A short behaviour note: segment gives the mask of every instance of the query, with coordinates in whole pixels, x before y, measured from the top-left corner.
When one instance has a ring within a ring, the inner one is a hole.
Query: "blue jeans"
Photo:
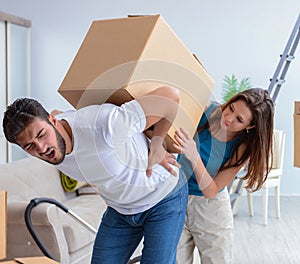
[[[91,264],[126,264],[144,236],[144,246],[142,252],[142,258],[140,263],[145,264],[173,264],[176,260],[176,255],[177,245],[183,228],[187,203],[187,185],[179,181],[178,186],[165,198],[151,208],[141,213],[130,215],[124,215],[109,207],[104,214],[95,240]]]

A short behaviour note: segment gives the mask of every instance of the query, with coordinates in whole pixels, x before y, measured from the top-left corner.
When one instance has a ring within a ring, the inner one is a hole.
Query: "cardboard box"
[[[168,134],[172,139],[176,129],[183,127],[193,135],[206,105],[214,85],[213,81],[197,58],[188,50],[160,15],[153,15],[149,16],[140,16],[116,19],[92,21],[93,22],[58,91],[67,101],[77,109],[88,105],[109,102],[119,105],[122,103],[141,96],[161,86],[172,86],[180,89],[180,103],[178,113],[171,129]]]
[[[294,118],[294,166],[296,167],[300,167],[300,101],[296,101],[295,103]]]
[[[15,260],[0,262],[2,264],[36,264],[56,264],[60,263],[46,257],[27,257],[25,258],[15,258]]]
[[[2,259],[6,258],[6,246],[7,228],[7,192],[5,191],[0,191],[0,259]]]

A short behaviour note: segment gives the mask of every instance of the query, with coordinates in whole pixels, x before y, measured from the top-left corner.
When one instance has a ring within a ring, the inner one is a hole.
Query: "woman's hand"
[[[199,154],[197,150],[196,142],[193,139],[189,134],[188,131],[183,128],[181,128],[175,132],[175,139],[179,144],[178,146],[175,142],[173,145],[178,151],[180,153],[184,154],[186,157],[191,163],[194,169],[194,167],[196,167],[199,157],[200,158]]]

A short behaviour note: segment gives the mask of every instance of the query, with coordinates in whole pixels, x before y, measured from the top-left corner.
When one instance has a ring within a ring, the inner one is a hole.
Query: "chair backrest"
[[[285,147],[285,138],[286,134],[284,131],[280,130],[274,130],[273,137],[273,164],[272,169],[282,169],[283,167],[283,163]]]

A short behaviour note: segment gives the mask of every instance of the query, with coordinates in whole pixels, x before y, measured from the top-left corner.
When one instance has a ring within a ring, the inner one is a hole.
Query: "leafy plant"
[[[236,78],[234,74],[232,74],[231,77],[230,77],[226,75],[223,80],[222,87],[222,97],[223,103],[229,100],[231,97],[240,92],[248,89],[252,87],[249,77],[245,77],[239,82],[237,78]]]

